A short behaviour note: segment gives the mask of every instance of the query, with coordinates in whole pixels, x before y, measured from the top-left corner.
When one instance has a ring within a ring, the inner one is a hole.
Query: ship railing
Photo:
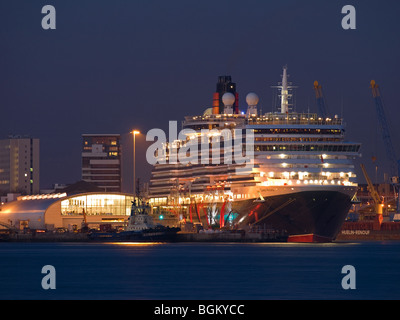
[[[294,124],[322,124],[327,125],[331,124],[336,125],[343,125],[343,119],[335,115],[335,117],[321,117],[314,113],[298,113],[294,112],[285,114],[273,112],[271,113],[267,113],[260,115],[250,115],[250,116],[242,114],[214,114],[194,116],[185,116],[185,122],[212,121],[220,122],[225,121],[230,121],[239,122],[243,121],[254,122],[259,122],[263,124],[267,123],[276,124],[285,124],[289,123]]]
[[[248,120],[248,124],[253,125],[288,125],[286,124],[294,125],[292,124],[299,125],[343,125],[343,123],[342,119],[322,119],[320,120],[316,119],[310,120],[312,119],[287,119],[261,118],[249,118]]]

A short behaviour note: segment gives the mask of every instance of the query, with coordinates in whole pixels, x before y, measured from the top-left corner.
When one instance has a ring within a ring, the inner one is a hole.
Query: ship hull
[[[245,201],[235,202],[231,208],[239,214],[233,222],[240,229],[271,229],[288,236],[288,242],[329,242],[335,239],[346,217],[351,206],[351,201],[352,197],[351,193],[343,193],[339,191],[327,190],[329,191],[305,191],[294,193],[278,195],[266,197],[262,200],[258,199],[250,199]]]

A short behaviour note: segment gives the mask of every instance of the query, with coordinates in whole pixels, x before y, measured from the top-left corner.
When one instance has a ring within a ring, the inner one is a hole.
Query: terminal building
[[[131,212],[131,208],[134,197],[130,194],[97,192],[88,192],[69,195],[65,193],[35,195],[19,196],[16,201],[9,202],[3,205],[0,210],[0,225],[4,228],[20,230],[32,229],[47,230],[52,231],[60,228],[64,228],[70,231],[79,230],[85,223],[91,228],[98,228],[102,225],[110,225],[114,227],[122,227],[126,224]]]

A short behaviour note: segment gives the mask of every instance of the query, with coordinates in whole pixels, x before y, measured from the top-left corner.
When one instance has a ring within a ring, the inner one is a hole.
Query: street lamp
[[[135,138],[136,134],[140,134],[141,133],[137,130],[134,130],[131,132],[133,136],[133,191],[134,199],[136,196],[136,186],[135,188],[136,182],[136,174],[135,167],[136,163],[135,156]]]

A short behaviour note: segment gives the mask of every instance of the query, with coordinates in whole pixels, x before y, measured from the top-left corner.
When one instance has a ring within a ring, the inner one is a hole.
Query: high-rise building
[[[4,194],[7,193],[11,193],[34,194],[39,193],[40,188],[39,173],[39,139],[22,136],[10,136],[9,138],[0,140],[0,192]]]
[[[82,180],[93,183],[107,192],[121,192],[121,153],[120,134],[83,134],[82,157]]]

